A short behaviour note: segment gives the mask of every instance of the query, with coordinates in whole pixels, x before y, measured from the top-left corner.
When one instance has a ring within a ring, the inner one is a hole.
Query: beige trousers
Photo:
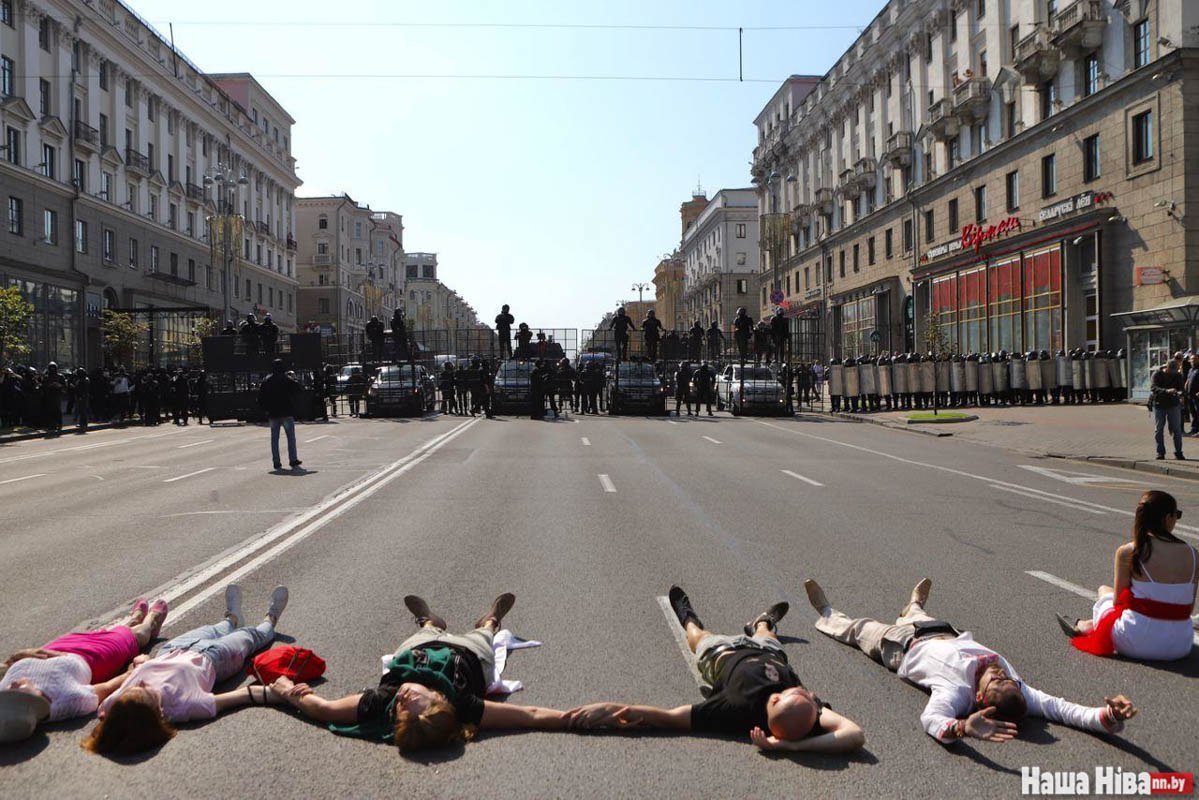
[[[891,625],[868,618],[852,619],[841,612],[833,610],[826,616],[822,616],[816,623],[816,629],[840,642],[857,647],[869,656],[893,671],[897,671],[904,656],[908,645],[915,634],[915,622],[935,620],[918,604],[912,603],[905,615],[900,617]]]

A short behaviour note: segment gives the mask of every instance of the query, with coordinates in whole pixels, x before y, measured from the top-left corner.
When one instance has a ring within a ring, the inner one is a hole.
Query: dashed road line
[[[213,442],[214,440],[203,440],[196,442],[177,446],[177,449],[184,449],[193,447]]]
[[[1028,491],[1024,491],[1007,486],[995,484],[991,484],[990,488],[1011,493],[1024,497],[1063,506],[1074,510],[1097,515],[1106,515],[1105,511],[1093,509],[1084,504],[1040,496]]]
[[[615,486],[610,478],[608,474],[599,474],[598,477],[603,488],[606,493],[614,493],[617,491]]]
[[[824,484],[789,470],[781,470],[782,473],[811,485],[818,487],[824,487]]]
[[[46,476],[48,474],[42,473],[44,474],[34,474],[0,481],[0,485],[9,484]]]
[[[215,470],[215,467],[207,467],[187,474],[164,480],[163,483],[171,483],[193,477]]]
[[[699,672],[695,656],[691,651],[686,639],[686,635],[679,623],[675,614],[666,596],[658,596],[656,599],[665,616],[668,627],[680,650],[688,666],[689,672],[699,687],[704,688],[706,684]]]
[[[325,435],[321,435],[310,439],[304,440],[304,443],[312,443],[323,439],[330,438],[330,435],[326,434]]]
[[[583,446],[591,446],[591,442],[588,437],[581,437],[581,441]]]
[[[714,444],[718,445],[722,444],[722,442],[712,437],[704,435],[702,438]]]
[[[680,424],[676,421],[667,419],[668,420],[664,420],[669,424],[676,425]]]

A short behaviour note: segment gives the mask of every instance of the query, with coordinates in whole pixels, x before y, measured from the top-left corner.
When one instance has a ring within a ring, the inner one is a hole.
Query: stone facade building
[[[1130,382],[1143,389],[1151,364],[1165,352],[1197,344],[1192,310],[1199,302],[1199,257],[1185,207],[1199,191],[1199,173],[1186,167],[1199,157],[1195,103],[1199,79],[1199,4],[1180,0],[892,0],[826,75],[790,109],[777,95],[759,118],[753,168],[764,229],[784,230],[779,269],[791,278],[782,307],[820,327],[829,357],[922,348],[924,320],[936,314],[960,350],[972,351],[1130,348]]]
[[[689,328],[696,318],[706,327],[713,321],[718,321],[723,328],[730,324],[738,307],[746,306],[752,314],[758,303],[758,277],[760,256],[758,238],[758,204],[755,189],[721,189],[703,208],[685,230],[680,250],[684,273],[683,310],[683,329]]]
[[[683,299],[685,270],[680,254],[676,251],[660,260],[654,271],[653,283],[655,288],[655,314],[667,329],[685,329]]]
[[[299,183],[290,149],[292,118],[249,74],[205,74],[119,0],[0,0],[0,200],[5,206],[4,230],[0,233],[0,282],[18,286],[37,309],[30,330],[31,362],[95,366],[101,362],[100,311],[106,307],[133,311],[152,327],[139,359],[162,363],[180,358],[197,317],[270,313],[283,331],[295,330],[294,192]]]

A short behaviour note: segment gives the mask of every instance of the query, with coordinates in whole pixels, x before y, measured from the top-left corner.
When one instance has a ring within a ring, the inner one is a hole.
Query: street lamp
[[[652,284],[647,282],[639,282],[632,285],[632,290],[638,292],[638,300],[639,304],[643,302],[643,292],[649,290],[652,286]]]
[[[231,321],[231,295],[233,250],[231,245],[234,235],[239,236],[244,223],[242,215],[236,213],[236,198],[238,187],[248,185],[248,179],[244,174],[238,175],[235,169],[228,165],[219,163],[203,176],[203,184],[206,188],[217,186],[217,214],[208,218],[209,238],[212,260],[216,260],[217,243],[213,240],[214,222],[220,223],[220,241],[223,285],[224,318],[226,322]]]

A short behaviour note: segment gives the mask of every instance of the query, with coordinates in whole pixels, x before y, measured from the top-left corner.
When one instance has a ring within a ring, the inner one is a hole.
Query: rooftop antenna
[[[697,183],[696,188],[693,195],[697,197],[706,195],[702,187],[702,182],[699,175],[697,175]]]

